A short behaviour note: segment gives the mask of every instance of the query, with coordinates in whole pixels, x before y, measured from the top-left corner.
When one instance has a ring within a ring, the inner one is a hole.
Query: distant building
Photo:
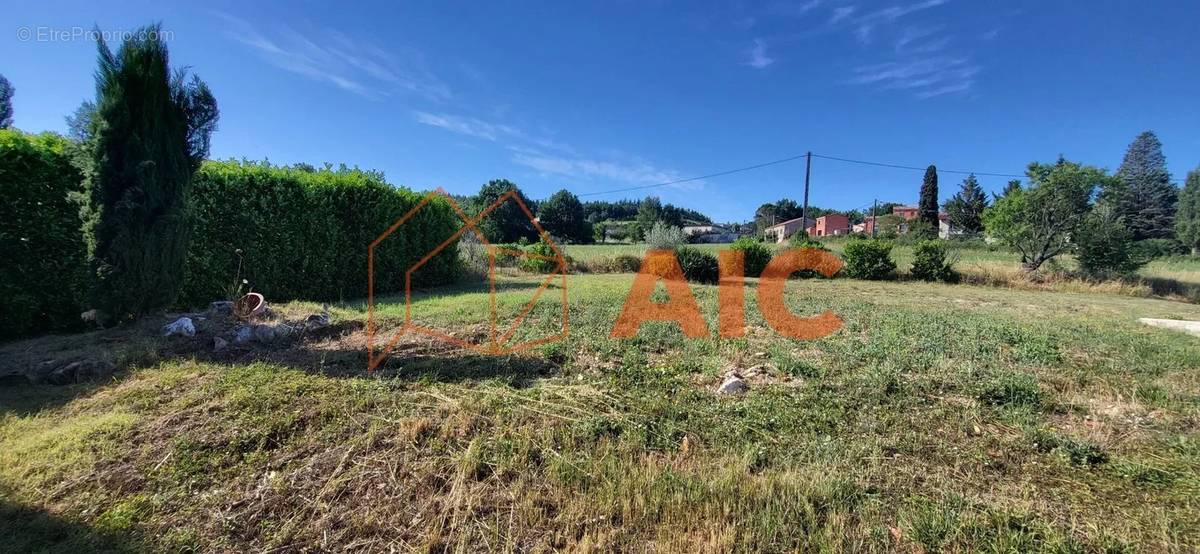
[[[698,225],[686,226],[681,229],[690,242],[697,243],[727,243],[735,241],[739,237],[738,233],[722,225],[710,224]]]
[[[805,221],[801,218],[795,218],[769,227],[764,230],[764,234],[768,239],[772,239],[777,243],[785,242],[790,236],[813,225],[814,221],[810,218]],[[808,225],[804,225],[807,221]]]
[[[851,225],[847,216],[840,214],[830,214],[817,218],[813,226],[808,228],[808,234],[813,237],[818,237],[846,235],[851,232]]]
[[[911,220],[917,218],[919,214],[919,208],[912,206],[894,206],[892,213],[900,217],[905,220]]]

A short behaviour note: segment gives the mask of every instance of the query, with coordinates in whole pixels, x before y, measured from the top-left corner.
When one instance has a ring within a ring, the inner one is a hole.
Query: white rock
[[[1138,322],[1151,326],[1171,329],[1186,332],[1195,335],[1200,336],[1200,321],[1177,320],[1146,318],[1140,318]]]
[[[164,336],[182,336],[191,337],[195,335],[196,329],[190,317],[182,317],[164,327],[163,332]]]
[[[720,386],[717,390],[717,394],[729,395],[746,393],[749,389],[749,385],[745,380],[735,375],[727,378]]]

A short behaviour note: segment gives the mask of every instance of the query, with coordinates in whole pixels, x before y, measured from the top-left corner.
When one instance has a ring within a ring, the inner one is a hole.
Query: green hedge
[[[221,161],[204,163],[194,179],[191,202],[192,234],[187,258],[182,303],[197,307],[225,297],[237,282],[239,249],[243,263],[240,275],[249,282],[247,286],[273,302],[295,299],[334,300],[361,298],[367,294],[367,248],[372,241],[423,199],[424,195],[388,185],[379,174],[347,169],[329,170],[274,167],[264,163]],[[438,198],[423,207],[414,217],[389,236],[375,253],[375,294],[404,291],[406,270],[454,233],[460,221],[447,201]],[[442,284],[457,279],[460,270],[454,243],[414,273],[414,285]]]
[[[70,142],[54,134],[30,135],[14,130],[0,130],[0,273],[0,301],[4,306],[0,321],[0,340],[40,332],[65,330],[79,325],[85,278],[85,247],[82,239],[79,206],[72,196],[81,190],[81,175],[70,163]]]

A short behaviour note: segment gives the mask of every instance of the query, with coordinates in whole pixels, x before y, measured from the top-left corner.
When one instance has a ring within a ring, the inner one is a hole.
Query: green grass
[[[687,340],[673,324],[647,324],[633,340],[608,336],[632,280],[631,275],[586,275],[569,280],[571,336],[517,356],[489,357],[407,337],[378,374],[366,377],[361,331],[229,363],[163,350],[109,384],[64,389],[23,385],[0,387],[0,507],[17,515],[0,523],[0,534],[31,550],[79,549],[83,545],[167,551],[375,550],[812,551],[1192,551],[1200,547],[1196,500],[1200,485],[1200,339],[1140,325],[1136,317],[1200,318],[1198,305],[1091,292],[1067,293],[919,283],[810,280],[789,282],[787,304],[803,315],[831,308],[847,322],[843,330],[817,341],[783,339],[766,327],[747,289],[747,337],[730,339],[716,337],[716,287],[692,287],[714,336]],[[418,293],[413,319],[467,337],[481,337],[488,296],[482,287],[467,285]],[[557,332],[560,306],[546,294],[515,338],[528,341]],[[721,398],[712,393],[725,368],[761,369],[745,397]],[[501,313],[514,313],[533,291],[507,276],[496,303]],[[402,299],[389,299],[376,310],[386,332],[403,320]],[[339,323],[365,318],[361,304],[335,307]],[[280,306],[283,313],[304,313],[312,304]],[[35,340],[9,349],[37,349]]]

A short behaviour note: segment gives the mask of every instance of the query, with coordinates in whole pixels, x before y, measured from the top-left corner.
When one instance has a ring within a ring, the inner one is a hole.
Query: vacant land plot
[[[379,373],[366,377],[362,306],[334,308],[335,331],[284,345],[213,353],[182,338],[162,341],[107,340],[105,333],[73,337],[75,343],[107,344],[136,368],[101,386],[0,386],[0,531],[9,549],[134,549],[259,551],[429,549],[442,550],[768,550],[1192,551],[1200,547],[1200,339],[1137,324],[1136,317],[1200,319],[1200,306],[1154,299],[930,284],[818,280],[789,282],[788,304],[799,314],[831,308],[846,320],[843,330],[811,343],[780,338],[763,323],[748,289],[746,338],[685,339],[674,325],[650,324],[630,341],[608,337],[632,278],[628,275],[591,275],[570,280],[571,336],[520,356],[486,357],[413,336],[403,340]],[[459,288],[426,292],[414,304],[413,319],[469,339],[486,336],[487,291]],[[517,335],[530,339],[556,332],[560,307],[546,295]],[[530,284],[513,280],[501,286],[497,304],[503,319],[531,296]],[[712,391],[731,367],[749,379],[752,388],[744,396],[720,397]],[[693,286],[710,326],[716,327],[716,287]],[[404,319],[401,299],[379,309],[385,331]],[[0,356],[28,355],[54,338],[5,345]],[[314,306],[293,303],[280,311],[302,313]]]

